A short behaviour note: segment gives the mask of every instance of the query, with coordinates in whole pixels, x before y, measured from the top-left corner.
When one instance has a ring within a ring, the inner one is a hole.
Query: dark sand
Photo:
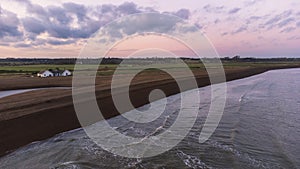
[[[73,105],[71,90],[66,90],[50,89],[48,90],[42,90],[19,94],[0,99],[0,155],[6,154],[18,148],[34,141],[46,139],[59,133],[81,127],[78,121]],[[130,90],[131,101],[135,107],[138,107],[148,103],[148,93],[154,89],[162,89],[168,97],[179,92],[178,87],[175,81],[166,76],[160,76],[163,78],[157,78],[160,80],[152,81],[138,79],[136,83],[132,83]],[[7,79],[0,82],[0,90],[7,90],[25,88],[60,86],[71,86],[70,77],[66,78],[62,79],[60,83],[53,82],[50,78],[45,81],[35,78],[28,81],[23,81],[26,79]],[[110,93],[109,85],[99,83],[96,89],[97,100],[102,113],[105,118],[109,118],[120,114],[119,113],[114,106]],[[248,77],[254,75],[273,69],[286,68],[291,68],[291,66],[287,66],[281,67],[275,67],[263,68],[261,67],[226,70],[226,75],[227,81]],[[197,75],[197,82],[199,87],[203,87],[210,84],[208,76],[205,73]]]

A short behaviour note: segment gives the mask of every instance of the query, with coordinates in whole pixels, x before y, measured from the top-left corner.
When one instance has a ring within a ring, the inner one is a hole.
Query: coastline
[[[0,119],[0,138],[1,136],[0,145],[0,157],[22,146],[35,141],[46,139],[55,135],[56,134],[81,127],[77,119],[76,113],[75,113],[72,100],[71,90],[67,90],[63,92],[58,93],[55,89],[51,89],[50,93],[56,99],[50,100],[52,101],[47,100],[42,104],[33,104],[28,107],[25,105],[14,108],[9,108],[1,110]],[[148,103],[148,93],[154,89],[158,88],[163,90],[167,96],[179,93],[178,87],[174,80],[168,79],[170,80],[164,80],[134,84],[130,88],[130,94],[132,103],[136,108]],[[119,112],[114,107],[109,88],[101,86],[96,88],[96,94],[98,103],[102,113],[105,118],[110,118],[119,115]],[[256,68],[247,68],[236,71],[226,71],[226,81],[230,81],[247,77],[263,73],[269,70],[287,68],[296,68],[300,66],[276,66],[278,67]],[[15,99],[29,98],[34,93],[37,95],[49,94],[49,92],[49,91],[32,91],[34,92],[24,93],[7,97],[0,101],[0,105],[4,105]],[[203,87],[210,84],[208,76],[196,76],[198,87]]]

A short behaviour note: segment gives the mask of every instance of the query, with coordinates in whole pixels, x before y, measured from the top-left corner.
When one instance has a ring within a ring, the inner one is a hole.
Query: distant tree
[[[239,60],[241,57],[238,55],[235,56],[231,59],[235,60]]]

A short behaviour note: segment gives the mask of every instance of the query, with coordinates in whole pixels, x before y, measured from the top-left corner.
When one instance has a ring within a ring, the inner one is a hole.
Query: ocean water
[[[71,89],[71,87],[48,87],[44,88],[40,88],[24,89],[8,90],[4,91],[0,91],[0,99],[6,97],[13,95],[18,94],[24,93],[37,90],[41,90],[54,89]]]
[[[31,168],[47,168],[60,169],[83,168],[177,168],[241,168],[245,169],[262,168],[300,168],[300,69],[287,69],[283,70],[275,70],[251,77],[230,82],[227,85],[227,98],[225,110],[222,118],[218,127],[209,140],[201,144],[199,142],[199,136],[207,115],[210,104],[210,86],[193,90],[199,92],[201,100],[196,122],[186,137],[176,146],[170,150],[157,156],[146,158],[127,158],[112,154],[98,146],[86,135],[83,129],[77,129],[59,134],[49,139],[32,143],[17,150],[5,156],[0,158],[0,168],[8,169]],[[131,122],[120,116],[108,120],[109,124],[115,129],[121,133],[137,137],[143,137],[164,132],[172,125],[177,116],[178,110],[180,106],[180,95],[175,95],[167,98],[167,109],[159,118],[147,125]],[[150,106],[145,104],[140,110],[146,109]]]

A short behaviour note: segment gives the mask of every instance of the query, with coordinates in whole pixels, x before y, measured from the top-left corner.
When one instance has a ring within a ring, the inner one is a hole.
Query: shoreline
[[[33,104],[29,107],[24,106],[23,109],[18,108],[15,110],[11,108],[1,112],[0,117],[0,157],[20,147],[33,142],[46,139],[63,132],[81,127],[78,121],[74,108],[72,100],[72,95],[70,95],[70,90],[60,93],[59,97],[50,101],[46,101],[42,104]],[[130,94],[132,103],[135,107],[139,107],[148,103],[148,94],[154,89],[160,89],[164,91],[167,97],[168,96],[179,93],[178,87],[174,80],[170,79],[166,80],[155,81],[151,83],[147,82],[133,85],[130,86]],[[119,115],[119,113],[114,106],[110,93],[110,88],[98,87],[100,88],[96,88],[96,95],[99,106],[103,115],[107,119]],[[289,68],[299,68],[299,66],[276,66],[278,67],[256,68],[246,68],[238,71],[226,72],[226,82],[244,78],[263,73],[270,70]],[[211,84],[207,75],[196,77],[198,87],[203,87]],[[0,103],[5,102],[9,103],[10,99],[13,99],[17,97],[23,98],[28,98],[33,92],[28,93],[19,94],[16,96],[10,96],[4,99]],[[33,91],[37,94],[43,93],[45,91]],[[53,95],[59,94],[53,89]]]

